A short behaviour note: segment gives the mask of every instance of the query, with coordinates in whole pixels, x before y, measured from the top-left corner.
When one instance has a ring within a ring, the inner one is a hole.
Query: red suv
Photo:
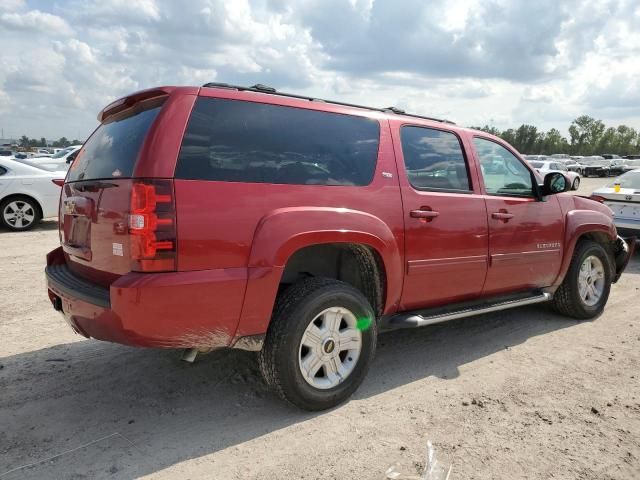
[[[594,201],[561,193],[570,187],[562,173],[549,173],[543,180],[514,149],[498,138],[445,121],[406,114],[396,109],[376,109],[280,93],[263,85],[247,88],[209,83],[203,87],[163,87],[135,93],[109,105],[97,116],[101,123],[83,147],[66,177],[60,204],[60,247],[48,254],[46,272],[49,298],[75,331],[87,337],[137,346],[190,349],[190,353],[226,347],[260,351],[259,360],[265,378],[283,398],[307,410],[328,408],[347,398],[359,386],[372,360],[379,330],[417,327],[471,315],[548,301],[561,313],[580,319],[594,318],[603,310],[612,284],[620,277],[634,247],[617,236],[610,209]]]

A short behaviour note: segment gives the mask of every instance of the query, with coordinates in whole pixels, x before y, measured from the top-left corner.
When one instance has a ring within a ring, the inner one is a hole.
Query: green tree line
[[[52,142],[49,146],[46,138],[42,137],[39,139],[34,138],[30,138],[24,135],[19,139],[19,146],[24,148],[37,147],[44,147],[51,146],[57,148],[63,148],[72,145],[82,144],[83,142],[77,139],[69,140],[65,137],[61,137],[61,138]]]
[[[568,130],[569,138],[564,137],[557,129],[553,128],[546,132],[539,130],[536,126],[524,124],[516,129],[512,128],[503,131],[487,125],[475,128],[497,136],[508,142],[520,152],[524,154],[539,154],[548,155],[556,153],[562,153],[585,156],[609,153],[624,155],[638,154],[640,150],[640,132],[626,125],[620,125],[616,127],[608,127],[601,121],[584,114],[573,121]]]

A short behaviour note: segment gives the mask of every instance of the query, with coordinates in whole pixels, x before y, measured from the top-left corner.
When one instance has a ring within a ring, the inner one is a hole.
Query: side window
[[[412,186],[417,189],[438,189],[464,191],[470,191],[470,184],[465,159],[459,139],[455,134],[434,129],[411,126],[401,127],[401,138],[403,155],[409,181]]]
[[[0,166],[0,176],[1,176],[7,173],[7,171],[4,167]]]
[[[183,141],[175,174],[176,178],[220,181],[286,184],[363,186],[372,182],[377,160],[379,140],[379,122],[369,118],[251,102],[210,98],[199,98],[192,112]]]
[[[474,137],[474,145],[479,157],[483,179],[487,193],[493,195],[528,197],[534,197],[532,173],[519,159],[508,150],[497,143],[483,138]]]

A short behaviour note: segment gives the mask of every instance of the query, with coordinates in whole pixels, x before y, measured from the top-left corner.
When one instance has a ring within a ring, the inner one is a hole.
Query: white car
[[[58,208],[61,186],[63,185],[66,172],[52,171],[30,164],[25,160],[13,160],[0,157],[0,225],[14,231],[20,231],[27,230],[35,226],[43,218],[58,216]]]
[[[79,151],[82,147],[82,145],[74,145],[61,150],[53,155],[44,157],[39,157],[30,159],[31,163],[43,166],[48,169],[61,170],[65,171],[69,169],[70,165],[77,156]]]
[[[578,190],[581,181],[579,173],[569,170],[563,162],[550,160],[551,161],[530,161],[529,164],[544,176],[551,172],[560,172],[570,179],[572,190]]]
[[[606,186],[593,191],[591,198],[608,206],[613,212],[614,222],[620,235],[627,236],[636,236],[640,234],[640,169],[628,171],[628,172],[616,178]],[[617,183],[620,188],[615,188]]]

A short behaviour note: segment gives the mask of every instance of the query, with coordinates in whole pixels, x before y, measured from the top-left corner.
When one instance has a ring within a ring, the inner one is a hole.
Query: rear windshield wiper
[[[103,189],[114,187],[118,187],[118,184],[109,182],[99,181],[80,181],[82,182],[77,182],[74,186],[75,189],[82,192],[87,191],[97,191]]]

